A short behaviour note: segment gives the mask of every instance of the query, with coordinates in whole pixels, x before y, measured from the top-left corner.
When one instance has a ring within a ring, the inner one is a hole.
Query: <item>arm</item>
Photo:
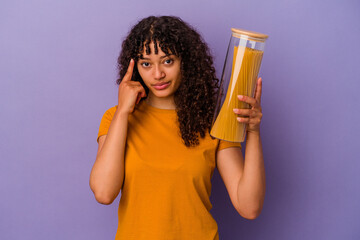
[[[261,82],[259,78],[255,98],[247,97],[239,98],[239,100],[244,101],[252,105],[253,109],[246,109],[236,110],[235,113],[249,116],[249,118],[245,118],[237,119],[241,122],[248,123],[245,156],[245,162],[240,148],[233,147],[220,150],[217,154],[218,168],[220,174],[228,191],[231,200],[234,206],[240,215],[248,219],[255,219],[260,213],[262,209],[265,196],[265,173],[261,140],[260,135],[260,123],[262,116],[260,104],[261,88]]]
[[[99,139],[98,151],[95,162],[90,175],[90,186],[98,202],[104,204],[111,204],[119,193],[124,181],[124,167],[125,149],[128,126],[128,116],[134,111],[135,105],[139,103],[141,97],[145,97],[146,93],[140,82],[131,81],[131,77],[133,72],[134,60],[131,60],[127,71],[119,86],[118,101],[118,107],[112,119],[106,136],[101,136]]]
[[[99,138],[99,144],[96,159],[90,175],[90,187],[94,194],[97,201],[103,204],[111,204],[119,193],[124,179],[124,154],[127,134],[128,120],[128,114],[117,111],[116,112],[110,125],[107,135],[104,135]]]
[[[259,216],[262,209],[265,196],[265,173],[261,140],[260,133],[256,133],[248,132],[246,143],[245,156],[245,162],[242,177],[238,180],[237,193],[239,205],[239,211],[242,212],[247,213],[250,219],[254,219]]]
[[[261,212],[265,195],[265,174],[262,151],[260,135],[249,133],[247,137],[245,153],[245,162],[240,148],[236,147],[232,147],[220,150],[217,154],[217,167],[229,194],[229,196],[234,207],[242,217],[249,219],[255,219]]]

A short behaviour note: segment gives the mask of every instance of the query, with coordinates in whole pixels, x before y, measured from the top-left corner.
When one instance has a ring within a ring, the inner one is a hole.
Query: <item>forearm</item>
[[[244,166],[243,173],[239,181],[238,186],[238,195],[239,207],[241,211],[255,217],[259,215],[261,211],[263,205],[265,194],[265,173],[263,157],[262,145],[260,136],[260,132],[248,132],[247,135]]]
[[[116,198],[120,191],[124,178],[124,156],[128,124],[128,114],[116,112],[109,127],[109,129],[104,143],[97,157],[90,175],[90,186],[95,195],[97,200],[109,204]]]

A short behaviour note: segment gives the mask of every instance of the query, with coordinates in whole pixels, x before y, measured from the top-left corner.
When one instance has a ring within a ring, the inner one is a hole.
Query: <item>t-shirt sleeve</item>
[[[241,143],[235,142],[231,142],[223,140],[219,140],[219,144],[218,151],[219,151],[226,148],[233,147],[239,147],[241,150],[242,146],[241,148]]]
[[[104,113],[100,123],[97,139],[97,143],[99,141],[99,137],[103,135],[106,135],[108,132],[109,127],[113,117],[116,111],[116,106],[109,109]]]

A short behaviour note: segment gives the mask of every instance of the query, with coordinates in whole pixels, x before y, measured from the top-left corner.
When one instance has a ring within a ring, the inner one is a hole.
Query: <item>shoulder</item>
[[[115,113],[117,109],[117,105],[112,107],[108,109],[107,109],[103,115],[103,120],[108,120],[112,121],[111,120],[115,114]]]
[[[117,105],[112,107],[108,109],[107,109],[105,113],[109,114],[110,115],[114,115],[117,109]]]
[[[198,147],[211,146],[211,148],[215,148],[216,151],[219,151],[226,148],[235,147],[239,147],[240,149],[242,148],[241,143],[237,142],[231,142],[227,141],[212,137],[209,132],[206,132],[206,136],[203,138],[200,137],[200,135],[198,135],[200,143],[200,146]]]
[[[223,140],[216,139],[218,140],[218,146],[217,151],[219,151],[226,148],[235,147],[239,147],[240,149],[242,148],[241,143],[237,142],[231,142]]]
[[[100,136],[105,135],[107,134],[108,130],[108,129],[117,109],[117,105],[115,106],[110,108],[106,110],[101,119],[99,129],[97,138],[97,142],[99,142],[99,140]]]

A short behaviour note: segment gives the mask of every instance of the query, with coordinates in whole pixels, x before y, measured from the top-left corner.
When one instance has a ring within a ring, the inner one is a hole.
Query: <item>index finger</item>
[[[250,105],[254,107],[257,107],[257,103],[258,104],[256,99],[249,96],[239,95],[237,95],[237,96],[239,100],[249,104]]]
[[[262,80],[261,76],[258,80],[258,82],[256,88],[256,93],[255,98],[260,104],[261,100],[262,86]]]
[[[127,69],[127,71],[122,81],[129,81],[131,80],[134,66],[134,61],[135,60],[131,59],[129,65]]]

